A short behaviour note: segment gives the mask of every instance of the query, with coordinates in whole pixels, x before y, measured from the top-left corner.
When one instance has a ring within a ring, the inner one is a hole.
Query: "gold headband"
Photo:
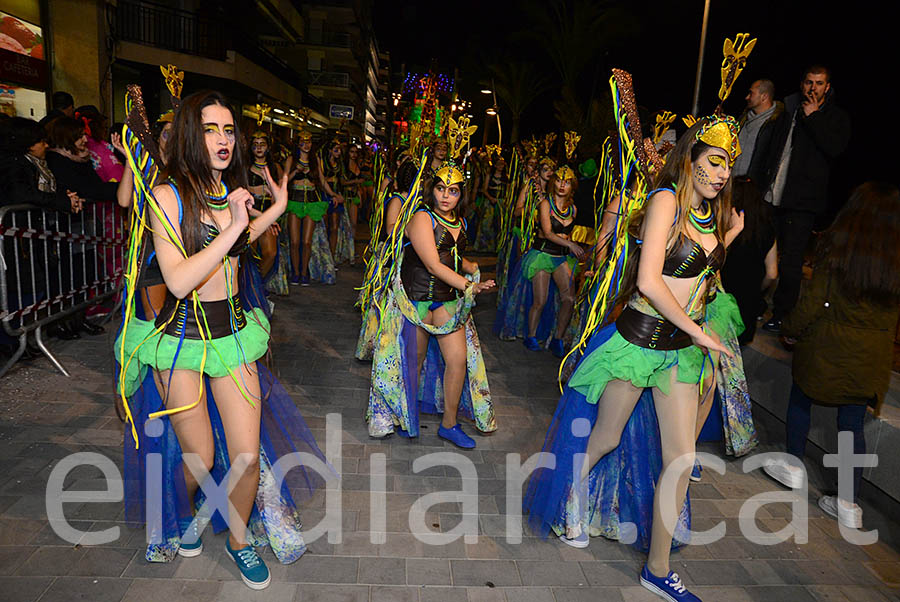
[[[575,173],[568,165],[564,165],[557,169],[555,173],[558,180],[564,180],[575,179]]]
[[[741,154],[741,150],[738,136],[739,128],[737,123],[733,117],[727,116],[712,115],[706,118],[706,123],[696,132],[696,140],[701,141],[710,146],[723,149],[729,154],[731,164],[733,164],[737,157]]]
[[[545,165],[549,166],[552,170],[556,168],[556,163],[552,158],[544,156],[540,161],[540,167],[543,167]]]
[[[253,139],[262,138],[267,140],[267,142],[269,137],[268,133],[261,130],[257,130],[252,134],[251,138]]]
[[[448,187],[456,184],[460,184],[465,181],[465,175],[455,163],[446,162],[435,172],[435,177],[443,182]]]
[[[312,134],[306,131],[300,131],[298,134],[298,140],[302,142],[311,141],[312,139]]]

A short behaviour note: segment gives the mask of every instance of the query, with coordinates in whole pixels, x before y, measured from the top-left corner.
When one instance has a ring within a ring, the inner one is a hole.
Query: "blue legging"
[[[810,429],[811,411],[811,405],[816,402],[802,391],[795,381],[791,390],[786,420],[787,452],[803,459]],[[866,454],[866,445],[864,431],[864,422],[867,410],[867,405],[863,404],[837,406],[837,423],[838,431],[851,431],[854,436],[854,454]],[[853,502],[857,500],[863,469],[859,467],[854,469],[853,492]]]

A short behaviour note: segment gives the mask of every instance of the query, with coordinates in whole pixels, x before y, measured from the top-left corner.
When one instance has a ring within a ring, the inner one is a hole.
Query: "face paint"
[[[712,181],[710,176],[706,169],[699,163],[695,166],[694,173],[694,177],[698,184],[702,186],[708,186],[712,184]]]
[[[707,155],[707,159],[712,166],[717,167],[722,167],[726,165],[726,159],[719,155]]]

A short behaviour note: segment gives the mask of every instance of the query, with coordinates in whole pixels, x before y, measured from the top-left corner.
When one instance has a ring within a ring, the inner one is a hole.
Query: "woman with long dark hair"
[[[829,229],[819,239],[812,280],[806,283],[798,304],[783,324],[782,334],[796,339],[792,367],[793,382],[786,416],[787,452],[795,457],[796,465],[775,460],[764,467],[766,473],[787,487],[802,488],[805,477],[802,467],[810,426],[812,405],[837,407],[837,431],[852,431],[854,454],[866,454],[864,421],[870,407],[878,414],[889,386],[900,301],[900,193],[894,184],[868,182],[855,189]],[[862,528],[862,508],[857,504],[863,470],[855,467],[851,487],[819,498],[819,506],[847,528]]]
[[[436,171],[433,180],[426,182],[422,192],[423,206],[413,210],[420,203],[415,191],[404,204],[408,221],[403,222],[406,244],[397,245],[404,250],[397,259],[396,274],[380,317],[382,333],[374,351],[370,399],[367,417],[370,436],[383,437],[398,430],[404,436],[419,436],[419,412],[443,414],[437,435],[463,449],[475,448],[476,443],[462,429],[458,422],[458,413],[470,418],[481,433],[497,429],[478,339],[471,313],[475,295],[494,286],[493,280],[481,283],[478,265],[463,258],[467,240],[465,220],[460,216],[466,205],[465,175],[455,164],[448,163]],[[427,388],[419,392],[420,381]]]
[[[722,282],[724,289],[736,298],[745,330],[739,337],[740,345],[749,344],[754,338],[758,317],[764,313],[765,308],[764,293],[777,278],[777,250],[776,231],[772,206],[764,201],[756,184],[748,176],[734,177],[732,188],[732,202],[736,210],[744,213],[744,228],[729,248],[727,258],[722,270]]]
[[[353,144],[348,147],[344,170],[345,178],[344,182],[345,200],[345,210],[348,214],[349,228],[349,245],[353,252],[350,257],[350,264],[355,266],[355,236],[359,212],[362,201],[362,192],[363,176],[362,172],[359,146]]]
[[[712,116],[700,120],[681,137],[655,181],[657,188],[647,193],[644,206],[629,223],[640,253],[630,258],[620,287],[614,287],[608,306],[627,300],[627,305],[616,321],[594,331],[558,405],[543,449],[556,458],[556,468],[538,468],[529,482],[525,504],[533,528],[544,535],[553,530],[565,544],[580,548],[589,546],[589,535],[611,534],[605,522],[613,512],[617,524],[633,523],[637,533],[615,533],[650,550],[640,577],[641,585],[668,600],[697,601],[668,565],[675,532],[683,527],[688,476],[694,459],[698,407],[711,389],[712,355],[729,352],[703,324],[712,279],[724,261],[724,249],[741,228],[730,206],[730,171],[739,150],[736,121],[729,117]],[[666,476],[667,487],[656,481]]]
[[[176,114],[164,184],[155,187],[146,200],[157,259],[168,290],[165,305],[154,322],[133,318],[133,294],[129,294],[123,326],[115,348],[120,367],[118,389],[124,401],[134,445],[126,444],[126,513],[130,520],[147,521],[148,538],[147,560],[161,562],[200,555],[203,546],[200,535],[210,518],[195,509],[198,489],[209,472],[217,483],[228,477],[227,499],[209,500],[228,511],[225,523],[219,513],[211,516],[215,530],[231,530],[225,546],[229,557],[238,565],[243,582],[255,590],[267,587],[270,581],[269,570],[254,548],[270,544],[280,562],[295,562],[305,550],[297,510],[291,497],[309,491],[316,479],[303,468],[301,480],[274,470],[273,465],[286,454],[301,450],[323,458],[294,404],[261,361],[268,350],[269,322],[258,304],[258,293],[245,286],[250,245],[283,213],[287,204],[287,178],[275,183],[267,167],[262,171],[272,195],[272,205],[253,220],[249,219],[254,200],[247,188],[247,172],[234,113],[221,93],[205,91],[183,99]],[[162,459],[160,483],[153,483],[148,457],[152,452]],[[153,513],[145,505],[155,500]]]
[[[522,336],[525,347],[534,352],[548,347],[555,356],[562,358],[565,354],[565,347],[562,339],[568,327],[574,305],[574,292],[573,271],[577,261],[583,257],[584,252],[581,246],[570,238],[577,212],[574,202],[574,192],[577,186],[576,173],[568,166],[562,166],[551,174],[546,185],[546,192],[533,201],[535,229],[532,246],[510,273],[508,297],[504,307],[498,309],[494,329],[502,339],[509,341]],[[542,174],[550,165],[542,165]],[[526,217],[523,223],[531,221]]]
[[[281,166],[276,164],[272,159],[270,153],[270,139],[268,133],[258,130],[252,134],[250,146],[252,163],[249,167],[248,176],[248,189],[255,199],[254,214],[265,211],[271,205],[272,197],[265,176],[266,168],[276,181],[280,181],[282,174]],[[282,258],[277,266],[275,262],[279,259],[278,248],[278,227],[276,222],[273,227],[261,234],[256,243],[257,250],[259,254],[259,269],[268,289],[282,295],[287,294],[287,273],[284,269],[277,272],[272,268],[280,267],[286,258]],[[271,282],[276,276],[280,278],[280,282]]]
[[[328,238],[324,220],[329,208],[329,202],[323,199],[320,190],[325,187],[321,164],[312,149],[313,144],[311,135],[305,131],[298,134],[298,146],[296,158],[289,157],[282,171],[288,174],[291,197],[287,206],[292,268],[291,284],[307,286],[312,279],[328,284],[334,284],[335,280],[334,260],[328,245]]]
[[[339,235],[342,228],[342,219],[346,213],[344,189],[344,183],[346,179],[345,166],[341,144],[336,138],[328,143],[325,147],[321,157],[321,163],[323,196],[328,203],[327,220],[329,246],[335,265],[340,264],[344,258],[340,256],[346,252],[345,244],[338,248]]]

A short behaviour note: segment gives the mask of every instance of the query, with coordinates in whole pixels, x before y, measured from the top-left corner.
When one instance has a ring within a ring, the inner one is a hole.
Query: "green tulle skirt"
[[[540,271],[544,271],[552,274],[558,267],[564,263],[568,263],[570,270],[573,270],[577,261],[574,256],[555,256],[532,248],[522,259],[522,268],[524,276],[529,280],[532,280],[535,274]]]
[[[264,356],[268,347],[270,328],[269,322],[261,308],[255,308],[246,312],[246,325],[235,334],[203,341],[199,339],[183,339],[156,331],[155,323],[133,318],[119,335],[114,348],[124,370],[119,382],[125,396],[131,396],[144,379],[148,370],[188,369],[203,373],[211,377],[224,377],[240,365],[254,362]]]
[[[614,330],[610,338],[584,358],[567,384],[585,396],[588,402],[596,403],[611,380],[629,381],[638,388],[657,387],[664,393],[669,394],[672,370],[677,369],[675,377],[678,382],[697,384],[704,375],[704,371],[710,370],[710,359],[696,344],[677,350],[664,350],[645,348],[629,342],[620,335],[613,324],[606,327]],[[715,333],[723,340],[736,337],[744,329],[738,307],[733,296],[719,292],[713,301],[707,304],[704,329]]]

